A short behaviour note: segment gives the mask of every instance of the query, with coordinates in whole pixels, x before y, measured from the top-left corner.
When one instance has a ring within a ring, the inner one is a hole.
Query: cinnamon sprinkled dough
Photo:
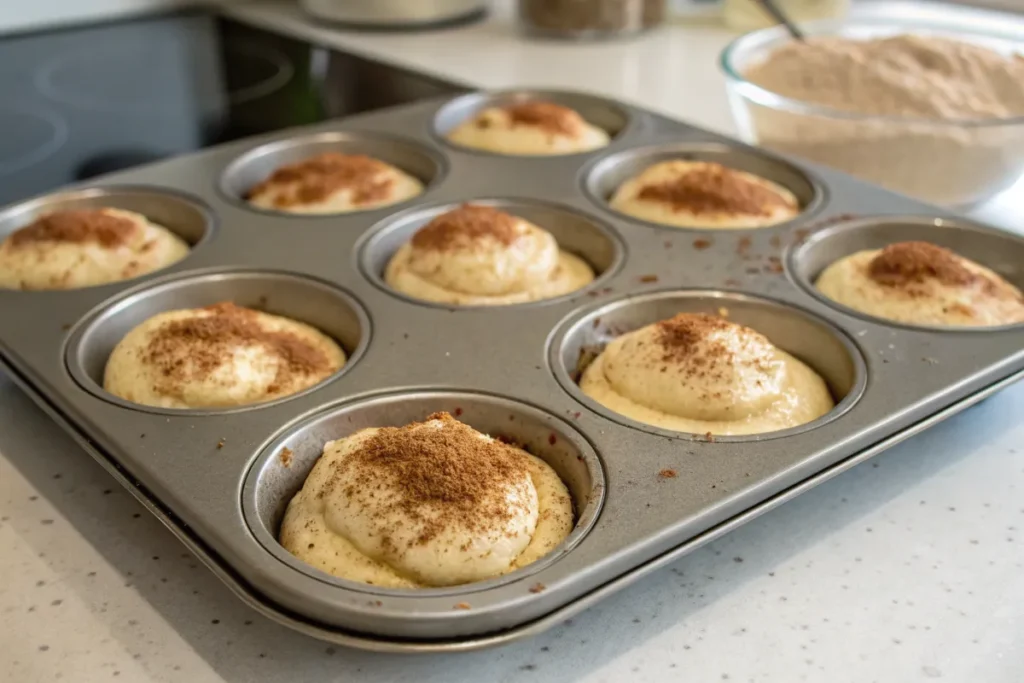
[[[364,155],[350,155],[328,152],[277,169],[268,178],[251,189],[246,197],[249,202],[258,207],[296,213],[340,213],[382,207],[402,201],[422,193],[423,187],[419,180],[388,164]]]
[[[482,241],[489,238],[507,246],[513,244],[522,232],[517,219],[513,216],[489,206],[466,204],[455,210],[442,214],[417,231],[411,242],[414,247],[442,251],[451,249],[455,250],[475,241]]]
[[[583,392],[608,408],[634,420],[670,430],[714,434],[747,434],[768,432],[804,424],[828,412],[835,405],[823,380],[802,362],[779,349],[758,332],[714,315],[683,313],[671,318],[615,338],[585,370],[579,384]]]
[[[791,219],[800,212],[799,202],[788,190],[763,178],[711,162],[672,160],[655,164],[622,185],[612,196],[611,206],[617,210],[640,219],[677,227],[734,228],[766,227]]]
[[[606,146],[609,142],[609,136],[607,132],[586,122],[576,111],[564,106],[542,101],[526,101],[488,108],[458,126],[449,134],[448,139],[455,144],[501,154],[520,155],[558,155],[588,151]]]
[[[93,242],[105,247],[114,247],[126,244],[138,229],[137,224],[129,218],[116,213],[93,209],[60,211],[43,216],[31,224],[14,232],[10,238],[11,245],[15,247],[30,243],[47,242],[59,242],[80,243]]]
[[[824,270],[816,282],[817,288],[830,299],[864,313],[908,324],[948,326],[994,326],[1024,322],[1024,300],[1021,291],[994,272],[947,249],[925,242],[904,242],[890,245],[883,249],[858,252],[837,261]]]
[[[44,215],[12,233],[0,246],[0,288],[41,290],[50,289],[74,289],[133,278],[173,264],[186,256],[189,248],[185,242],[165,228],[149,222],[144,216],[131,212],[108,208],[59,211]]]
[[[580,138],[587,124],[577,112],[566,107],[548,102],[534,101],[530,101],[506,106],[504,110],[514,126],[532,126],[552,134]]]
[[[338,441],[328,442],[301,491],[290,501],[281,529],[281,545],[306,562],[338,577],[389,587],[448,586],[492,578],[534,562],[557,546],[570,532],[574,521],[571,499],[564,484],[547,464],[516,447],[491,439],[443,412],[402,428],[367,428]]]
[[[345,362],[344,353],[336,343],[315,329],[303,323],[241,307],[227,302],[204,308],[171,311],[152,317],[131,331],[115,348],[106,366],[104,385],[108,391],[127,400],[142,404],[173,408],[225,407],[263,402],[298,392],[321,381],[339,369]]]
[[[925,242],[905,242],[887,246],[871,260],[868,270],[869,276],[879,284],[897,287],[932,279],[946,285],[968,285],[976,281],[979,276],[966,267],[953,251]]]
[[[502,305],[556,297],[579,289],[594,280],[594,270],[579,257],[561,250],[551,234],[526,220],[487,206],[467,204],[434,218],[394,254],[385,271],[385,280],[396,290],[427,301],[460,305]]]

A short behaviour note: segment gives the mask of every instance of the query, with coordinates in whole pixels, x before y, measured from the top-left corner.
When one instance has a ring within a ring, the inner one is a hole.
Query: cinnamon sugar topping
[[[13,246],[37,242],[60,242],[81,243],[92,242],[108,248],[125,245],[138,229],[135,222],[125,217],[110,214],[101,209],[61,210],[41,217],[32,223],[14,232],[9,239],[9,243]]]
[[[674,211],[688,211],[695,214],[718,213],[741,215],[770,216],[776,210],[798,208],[792,200],[772,189],[749,179],[735,171],[719,164],[708,162],[688,170],[673,180],[645,186],[639,192],[638,199],[670,203]]]
[[[963,265],[957,255],[952,251],[927,242],[903,242],[886,246],[868,265],[868,274],[873,280],[883,285],[897,287],[913,283],[920,283],[927,279],[934,279],[946,285],[957,286],[970,285],[980,277]]]
[[[578,113],[569,108],[549,102],[537,101],[529,101],[509,105],[502,108],[508,115],[513,126],[518,125],[533,126],[555,135],[562,135],[575,138],[581,134],[582,122]]]
[[[518,218],[489,206],[465,204],[458,208],[436,217],[414,235],[411,241],[414,247],[442,251],[456,246],[487,237],[497,240],[500,244],[511,245],[521,233],[517,230]]]
[[[339,190],[349,190],[352,194],[352,204],[357,206],[386,199],[395,180],[385,175],[390,166],[378,160],[364,155],[348,155],[332,152],[328,152],[279,168],[268,178],[251,189],[246,197],[250,198],[270,190],[278,192],[273,204],[281,208],[323,201]]]
[[[510,502],[509,490],[529,480],[528,460],[520,450],[495,440],[484,439],[473,429],[443,412],[430,415],[424,423],[415,423],[399,428],[381,428],[355,452],[337,463],[320,496],[328,495],[329,490],[348,478],[346,497],[370,496],[379,508],[377,515],[384,518],[396,511],[420,524],[420,535],[409,544],[425,544],[453,525],[474,532],[510,520],[522,503]],[[397,491],[397,496],[375,496],[375,492],[385,488]],[[425,423],[441,421],[439,429]],[[391,547],[392,552],[402,552],[401,548]]]
[[[659,340],[665,352],[664,360],[677,360],[691,356],[696,346],[706,339],[709,333],[728,329],[731,324],[727,321],[717,316],[702,314],[681,313],[669,319],[657,323],[659,333]]]
[[[240,348],[260,346],[279,360],[274,382],[266,389],[270,395],[291,385],[297,377],[308,377],[327,373],[332,369],[330,360],[323,351],[290,332],[267,330],[259,321],[254,310],[242,308],[228,301],[204,308],[212,315],[170,321],[156,331],[143,352],[145,361],[157,367],[164,381],[158,390],[168,396],[179,392],[182,384],[191,380],[206,379],[230,359]]]

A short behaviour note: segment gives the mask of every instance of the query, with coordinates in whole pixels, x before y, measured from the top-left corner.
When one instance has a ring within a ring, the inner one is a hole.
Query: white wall
[[[241,0],[0,0],[0,34],[40,29],[78,22],[103,20],[162,10],[172,9],[201,4],[214,4]]]

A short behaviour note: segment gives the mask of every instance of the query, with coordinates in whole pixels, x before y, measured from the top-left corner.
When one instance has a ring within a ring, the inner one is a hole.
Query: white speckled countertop
[[[882,682],[945,681],[1020,683],[1024,676],[1024,385],[1016,386],[822,486],[663,570],[541,637],[495,650],[455,656],[381,656],[329,646],[277,626],[244,607],[155,520],[0,374],[0,682],[68,681],[314,683],[340,681],[441,683],[597,681]],[[721,79],[708,64],[727,37],[723,32],[676,28],[609,49],[621,51],[611,73],[595,66],[601,48],[523,44],[502,16],[442,41],[424,37],[322,35],[337,45],[421,64],[428,46],[440,56],[423,67],[466,81],[470,61],[481,85],[567,85],[609,92],[720,130],[729,130]],[[260,2],[231,11],[294,32],[301,19],[287,4]],[[1011,217],[1013,203],[1005,198],[989,216]],[[559,51],[560,69],[544,69],[547,51]]]

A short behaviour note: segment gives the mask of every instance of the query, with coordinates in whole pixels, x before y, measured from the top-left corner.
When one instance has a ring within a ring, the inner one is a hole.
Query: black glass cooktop
[[[94,176],[245,136],[463,90],[459,86],[237,24],[202,11],[0,38],[0,205]]]

